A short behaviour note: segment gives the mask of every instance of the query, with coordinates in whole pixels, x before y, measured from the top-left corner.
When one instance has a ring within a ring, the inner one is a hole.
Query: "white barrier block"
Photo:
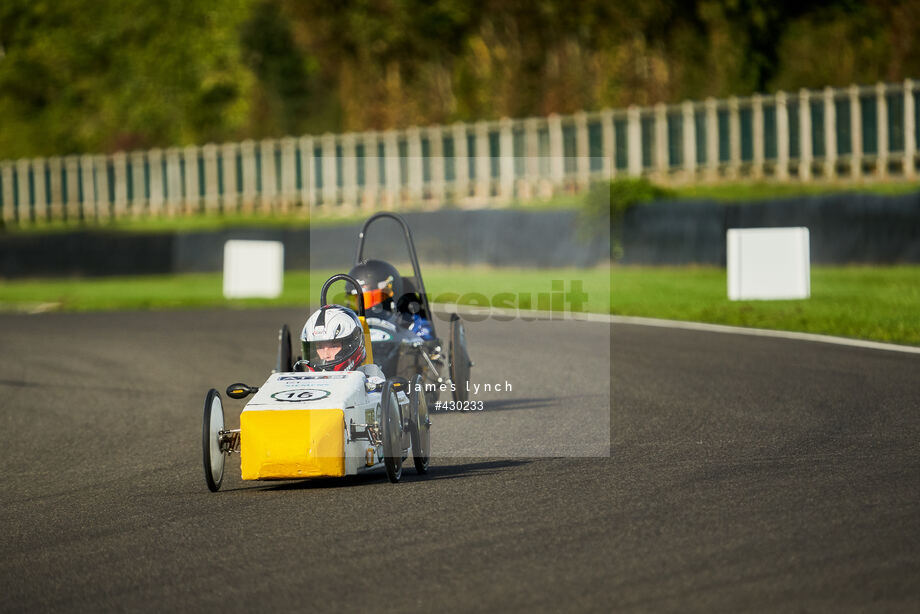
[[[281,294],[283,286],[284,248],[282,242],[270,241],[229,240],[224,245],[224,256],[223,293],[226,298],[276,298]]]
[[[728,294],[729,300],[770,299],[802,299],[810,297],[810,267],[809,230],[803,227],[783,228],[731,229],[727,230],[727,262]]]

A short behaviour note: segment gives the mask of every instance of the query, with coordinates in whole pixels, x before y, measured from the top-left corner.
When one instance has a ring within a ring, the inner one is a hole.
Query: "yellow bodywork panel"
[[[288,479],[318,477],[337,477],[345,475],[344,451],[344,412],[340,409],[311,409],[307,410],[274,410],[244,411],[241,415],[240,451],[241,457],[241,474],[243,480],[270,479]]]
[[[373,364],[373,353],[369,327],[364,316],[358,316],[361,323],[364,334],[366,354],[366,358],[362,365]]]

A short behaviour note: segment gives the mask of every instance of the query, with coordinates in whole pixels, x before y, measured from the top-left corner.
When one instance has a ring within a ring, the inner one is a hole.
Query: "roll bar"
[[[417,287],[424,307],[429,318],[433,336],[437,337],[434,322],[434,317],[430,307],[427,293],[425,289],[411,232],[407,223],[400,215],[390,212],[380,212],[373,215],[365,221],[359,234],[357,251],[354,265],[362,263],[366,234],[369,227],[376,219],[389,218],[396,221],[402,228],[409,254]]]
[[[365,314],[365,308],[362,289],[359,283],[352,277],[346,274],[341,273],[334,275],[327,279],[322,287],[320,299],[321,306],[325,306],[327,302],[326,298],[329,287],[336,281],[343,280],[351,284],[356,290],[357,295],[358,315],[364,318]]]

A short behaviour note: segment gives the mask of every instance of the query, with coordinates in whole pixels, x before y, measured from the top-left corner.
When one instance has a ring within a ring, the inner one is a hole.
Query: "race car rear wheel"
[[[472,364],[467,353],[465,332],[462,322],[457,314],[452,314],[450,321],[449,370],[449,375],[454,386],[452,393],[454,401],[467,401],[469,397],[468,385],[470,378],[470,368]]]
[[[402,468],[402,425],[396,392],[392,389],[392,384],[389,380],[384,387],[382,399],[381,414],[381,433],[384,450],[384,462],[389,480],[394,483],[400,481]]]
[[[211,389],[207,394],[204,406],[202,434],[203,462],[206,483],[210,491],[216,492],[220,489],[224,472],[225,456],[221,451],[219,442],[220,434],[224,427],[224,417],[221,398],[219,392],[215,389]]]
[[[284,323],[279,331],[279,346],[276,366],[274,372],[289,372],[293,371],[291,334],[287,325]]]
[[[424,380],[420,374],[412,382],[412,388],[410,392],[410,415],[409,426],[414,465],[419,474],[427,473],[430,459],[430,422],[426,395],[424,391]]]

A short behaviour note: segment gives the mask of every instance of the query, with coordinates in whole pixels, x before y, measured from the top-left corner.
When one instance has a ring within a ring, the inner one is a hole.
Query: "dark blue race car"
[[[473,364],[469,357],[463,323],[457,314],[449,315],[447,337],[440,337],[422,278],[413,239],[408,225],[401,216],[388,212],[374,214],[365,222],[359,234],[354,265],[348,275],[360,283],[369,328],[374,362],[380,366],[387,377],[401,377],[414,382],[416,375],[421,375],[426,387],[426,399],[431,406],[443,392],[449,392],[454,401],[468,401],[470,370]],[[367,232],[372,223],[383,218],[393,219],[401,226],[413,271],[411,276],[400,274],[396,268],[383,260],[367,259],[364,255]],[[290,371],[296,363],[291,352],[291,335],[286,325],[281,328],[276,372]],[[356,299],[357,290],[349,286],[346,290]]]

